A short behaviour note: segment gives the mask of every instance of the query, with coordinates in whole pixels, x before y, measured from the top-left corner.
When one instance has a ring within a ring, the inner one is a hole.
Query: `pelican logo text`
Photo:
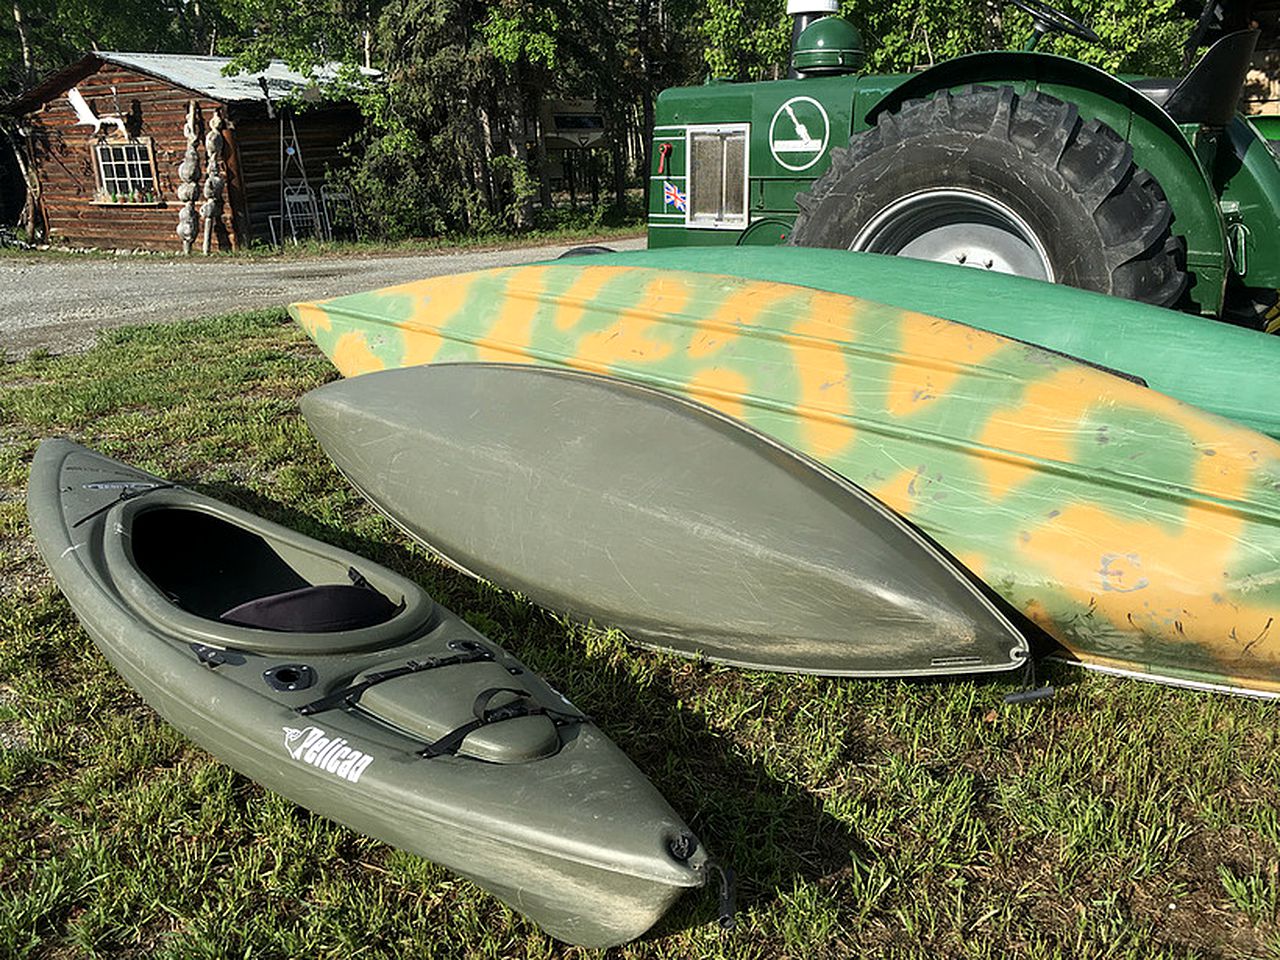
[[[286,752],[295,759],[354,783],[358,782],[362,774],[372,763],[372,757],[350,747],[344,738],[327,736],[320,728],[309,726],[303,729],[283,727]]]

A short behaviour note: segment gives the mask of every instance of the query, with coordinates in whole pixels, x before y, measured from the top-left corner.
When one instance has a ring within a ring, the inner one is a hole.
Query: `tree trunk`
[[[30,85],[35,79],[31,48],[26,24],[21,7],[18,2],[14,0],[12,9],[16,28],[19,39],[24,75],[24,85]]]
[[[624,168],[625,156],[623,145],[624,130],[615,127],[612,138],[613,180],[614,204],[619,211],[625,210],[626,177]]]
[[[536,162],[539,187],[539,197],[544,213],[548,213],[554,208],[554,201],[550,182],[548,153],[545,141],[546,132],[543,128],[539,116],[537,130],[536,155]]]
[[[512,173],[512,190],[515,207],[515,226],[520,229],[530,229],[534,222],[533,197],[522,190],[521,180],[528,175],[529,161],[525,135],[527,127],[526,120],[526,103],[518,70],[515,77],[516,93],[514,99],[514,113],[511,119],[513,129],[509,131],[509,152],[519,166]]]
[[[498,201],[492,180],[490,160],[491,154],[491,129],[490,114],[484,106],[476,105],[474,112],[476,119],[478,138],[476,157],[477,179],[486,208],[490,216],[496,216]]]

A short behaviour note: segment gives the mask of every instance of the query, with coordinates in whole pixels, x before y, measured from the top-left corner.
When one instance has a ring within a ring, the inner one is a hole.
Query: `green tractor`
[[[1099,42],[1090,27],[1041,0],[1008,0],[1032,16],[1035,29],[1023,50],[973,53],[909,75],[856,76],[864,61],[861,37],[852,24],[834,15],[836,0],[791,0],[787,12],[795,17],[790,79],[751,83],[716,82],[664,91],[657,102],[648,219],[649,246],[788,244],[894,254],[1037,278],[1264,328],[1280,326],[1276,305],[1280,278],[1280,159],[1237,106],[1258,36],[1257,30],[1225,31],[1182,78],[1120,78],[1073,59],[1036,52],[1037,41],[1051,31]],[[1212,0],[1201,26],[1219,10]]]

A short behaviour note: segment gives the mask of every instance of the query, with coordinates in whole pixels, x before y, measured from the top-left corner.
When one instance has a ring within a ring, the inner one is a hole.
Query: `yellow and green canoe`
[[[578,259],[441,277],[323,302],[296,304],[291,313],[344,375],[438,362],[523,362],[580,369],[642,382],[709,405],[828,465],[914,522],[1004,598],[1087,665],[1181,684],[1280,697],[1280,442],[1128,380],[1024,343],[941,318],[857,297],[767,280]]]

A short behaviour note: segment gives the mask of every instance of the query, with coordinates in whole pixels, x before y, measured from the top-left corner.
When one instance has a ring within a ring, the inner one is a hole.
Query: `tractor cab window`
[[[747,150],[748,124],[688,127],[688,222],[690,226],[741,230],[747,225],[746,203],[747,185]]]

